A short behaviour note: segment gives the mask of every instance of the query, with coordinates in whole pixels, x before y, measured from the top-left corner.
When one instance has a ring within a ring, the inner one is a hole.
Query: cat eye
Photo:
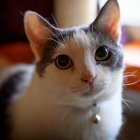
[[[70,68],[72,65],[72,61],[70,57],[66,55],[61,55],[57,56],[57,57],[55,61],[55,65],[60,69],[64,69],[62,70]]]
[[[103,61],[108,60],[110,56],[110,52],[108,48],[104,46],[100,47],[96,50],[95,55],[96,62],[97,61]]]

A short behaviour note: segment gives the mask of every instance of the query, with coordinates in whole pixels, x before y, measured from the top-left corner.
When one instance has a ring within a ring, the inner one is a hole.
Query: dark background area
[[[17,41],[25,41],[27,40],[25,36],[23,22],[23,18],[25,11],[30,10],[38,12],[40,14],[46,18],[52,23],[53,22],[51,16],[52,18],[53,10],[53,0],[1,0],[0,3],[0,42],[1,44],[5,43],[9,43]]]

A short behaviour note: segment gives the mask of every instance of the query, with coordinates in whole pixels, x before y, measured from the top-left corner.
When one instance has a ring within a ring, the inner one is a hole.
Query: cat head
[[[119,8],[118,4],[116,0],[109,0],[104,6],[97,17],[94,22],[88,25],[70,28],[71,29],[60,29],[55,27],[51,25],[48,21],[38,14],[30,11],[26,12],[24,20],[26,34],[33,52],[35,55],[37,62],[36,66],[38,75],[41,82],[42,90],[44,90],[44,95],[46,90],[50,93],[49,97],[57,103],[62,104],[70,105],[78,107],[86,107],[92,104],[94,100],[96,101],[108,97],[112,96],[118,88],[121,88],[122,82],[123,56],[122,48],[119,43],[120,33],[120,17]]]

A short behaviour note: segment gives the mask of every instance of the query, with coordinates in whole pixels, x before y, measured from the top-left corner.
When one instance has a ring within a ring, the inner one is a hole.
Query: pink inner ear
[[[107,31],[110,36],[116,41],[118,40],[119,36],[119,27],[120,29],[119,24],[119,18],[120,20],[118,9],[116,8],[112,10],[115,10],[113,11],[111,19],[109,23],[108,24]]]
[[[41,30],[37,30],[33,32],[31,31],[30,33],[32,40],[30,40],[31,46],[34,52],[40,56],[42,55],[42,51],[46,41],[47,41],[47,32],[46,34],[45,29],[39,29]]]
[[[30,43],[31,49],[32,47],[33,52],[38,59],[42,54],[44,46],[47,41],[47,38],[51,36],[52,34],[52,33],[46,26],[43,22],[45,22],[45,19],[41,18],[41,16],[34,12],[30,12],[30,11],[25,14],[25,16],[24,20],[25,26],[26,34]],[[42,20],[44,21],[41,21]]]

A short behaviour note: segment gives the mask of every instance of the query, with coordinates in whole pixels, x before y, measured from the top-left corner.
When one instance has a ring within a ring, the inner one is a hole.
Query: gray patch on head
[[[38,63],[37,61],[37,69],[36,67],[37,72],[41,78],[42,77],[43,77],[44,72],[45,74],[45,69],[48,65],[53,63],[55,61],[53,57],[57,49],[60,45],[60,44],[64,44],[65,40],[69,39],[67,38],[72,38],[75,31],[76,30],[63,30],[63,31],[55,33],[51,38],[50,41],[49,39],[45,45],[43,52],[43,54],[40,60],[39,61]]]
[[[106,61],[96,61],[97,66],[98,65],[102,65],[108,67],[112,68],[111,69],[111,70],[115,70],[123,67],[123,53],[122,46],[115,41],[104,32],[103,32],[98,29],[91,27],[93,28],[90,28],[84,29],[86,33],[91,35],[92,37],[89,37],[91,38],[93,37],[95,40],[95,45],[96,43],[95,47],[96,49],[100,47],[105,46],[109,49],[111,53],[110,58]]]
[[[102,33],[101,35],[101,32],[99,36],[98,34],[96,35],[100,37],[97,37],[96,42],[97,46],[96,44],[96,47],[106,46],[109,50],[111,53],[110,58],[106,61],[102,61],[96,63],[100,64],[104,66],[107,66],[111,68],[113,70],[120,68],[123,66],[123,53],[122,48],[121,46],[116,43],[118,42],[116,42],[106,35]]]
[[[48,65],[52,63],[53,63],[54,59],[53,60],[53,56],[57,47],[58,46],[56,42],[49,40],[46,44],[44,48],[43,53],[41,58],[37,63],[37,67],[36,68],[37,72],[41,78],[42,76],[43,78],[43,75],[45,71],[45,69],[47,66]]]

